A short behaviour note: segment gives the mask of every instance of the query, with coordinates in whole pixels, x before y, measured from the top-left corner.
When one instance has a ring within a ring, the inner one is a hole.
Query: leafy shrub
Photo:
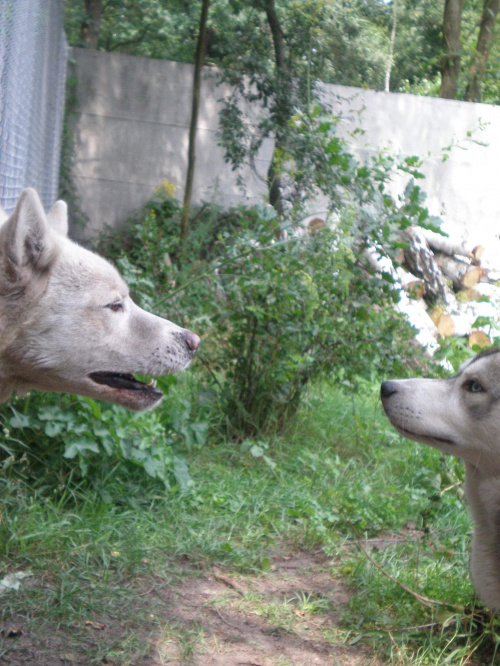
[[[285,227],[267,208],[239,209],[225,214],[224,225],[208,206],[200,215],[198,228],[181,255],[176,234],[178,211],[169,202],[149,204],[143,223],[133,227],[134,249],[116,259],[130,284],[137,286],[143,304],[204,334],[198,369],[206,395],[209,387],[213,420],[234,438],[241,440],[281,426],[296,411],[304,390],[313,379],[323,376],[355,385],[359,378],[371,379],[391,371],[404,352],[403,346],[411,335],[410,329],[390,306],[395,298],[391,283],[369,274],[359,259],[359,236],[352,237],[354,209],[344,208],[345,218],[334,228],[325,228],[313,235],[291,226]]]
[[[176,405],[175,412],[165,409],[142,413],[132,413],[118,407],[83,397],[40,393],[34,393],[26,397],[12,400],[0,417],[0,464],[6,474],[10,468],[18,468],[21,459],[28,465],[23,475],[30,477],[36,486],[40,479],[47,483],[46,469],[52,466],[52,472],[65,478],[69,475],[97,482],[102,476],[102,468],[139,467],[151,478],[159,480],[168,489],[174,481],[184,490],[190,486],[189,471],[182,455],[182,449],[204,441],[207,429],[207,422],[192,420],[190,416],[190,402],[171,399]],[[176,377],[169,376],[160,380],[162,389],[167,392],[177,383]]]
[[[272,427],[280,427],[297,409],[304,389],[309,382],[322,376],[354,382],[360,377],[371,378],[391,367],[394,357],[393,341],[397,340],[396,332],[402,330],[401,322],[392,310],[373,308],[374,301],[380,304],[390,298],[389,288],[378,280],[369,280],[358,268],[352,251],[335,230],[325,229],[317,235],[276,241],[276,223],[260,220],[258,225],[226,247],[223,265],[218,271],[215,265],[206,314],[212,325],[204,354],[205,361],[215,378],[218,406],[232,435],[239,438],[253,436]]]
[[[425,196],[416,182],[422,178],[419,159],[410,156],[399,162],[384,152],[360,162],[336,133],[338,120],[317,107],[309,114],[298,114],[293,118],[288,151],[282,158],[293,186],[286,219],[279,219],[272,208],[264,206],[223,212],[210,205],[196,211],[189,240],[181,246],[179,238],[179,207],[164,187],[157,191],[140,223],[133,227],[128,251],[117,254],[120,267],[146,307],[163,310],[163,314],[204,334],[200,371],[202,384],[210,387],[214,419],[238,439],[251,438],[282,424],[296,411],[305,387],[321,375],[355,386],[359,379],[373,379],[393,372],[404,373],[401,360],[409,355],[410,328],[391,306],[398,297],[390,274],[373,275],[364,256],[367,249],[395,260],[404,244],[402,233],[411,223],[435,229],[439,221],[431,217],[424,205]],[[331,218],[327,226],[314,234],[292,222],[304,216],[304,204],[319,190],[329,196]],[[405,190],[398,196],[393,195],[393,181],[402,175],[409,179]]]

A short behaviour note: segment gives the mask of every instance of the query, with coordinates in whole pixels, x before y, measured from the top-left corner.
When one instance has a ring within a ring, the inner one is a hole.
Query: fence
[[[64,110],[66,68],[68,49],[63,29],[63,0],[0,0],[0,204],[7,211],[12,210],[22,189],[28,186],[35,187],[38,191],[45,207],[50,207],[57,195],[60,151]]]

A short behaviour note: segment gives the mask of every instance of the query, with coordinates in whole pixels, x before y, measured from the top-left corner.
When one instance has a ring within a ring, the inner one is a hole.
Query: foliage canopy
[[[389,54],[394,4],[396,3],[397,22],[390,85],[391,90],[437,95],[439,91],[444,0],[278,0],[276,8],[288,49],[289,65],[294,74],[304,81],[308,78],[341,84],[383,89]],[[171,0],[164,2],[157,0],[111,0],[103,4],[99,0],[66,0],[66,29],[70,43],[77,46],[90,46],[109,51],[186,62],[194,62],[201,1]],[[273,57],[269,26],[263,11],[266,3],[261,0],[211,0],[206,51],[206,62],[236,73],[269,75],[273,67]],[[483,12],[488,11],[488,0],[464,0],[461,18],[461,69],[457,89],[458,98],[464,97],[475,55]],[[483,76],[481,101],[495,103],[500,99],[498,72],[500,41],[495,27],[489,60]],[[98,24],[93,33],[88,29],[93,21]],[[96,6],[101,7],[96,18]],[[88,33],[95,34],[93,42]]]

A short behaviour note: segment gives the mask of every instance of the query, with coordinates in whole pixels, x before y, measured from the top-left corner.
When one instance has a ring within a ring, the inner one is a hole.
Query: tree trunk
[[[196,132],[198,119],[199,105],[199,100],[201,81],[201,73],[206,51],[207,26],[208,10],[210,0],[203,0],[202,5],[199,28],[199,33],[196,50],[193,82],[192,107],[189,134],[188,159],[186,180],[180,230],[181,242],[185,241],[189,233],[189,213],[195,169],[195,154]]]
[[[441,81],[440,98],[456,99],[458,78],[460,73],[461,48],[460,37],[461,20],[463,7],[463,0],[445,0],[444,16],[443,23],[443,52],[441,58]]]
[[[81,27],[81,39],[87,48],[97,49],[99,37],[102,12],[102,0],[85,0],[84,5],[86,17]]]
[[[273,45],[275,53],[276,65],[278,69],[284,72],[286,69],[286,54],[284,34],[281,27],[276,11],[275,0],[265,0],[264,6],[273,41]]]
[[[391,34],[390,39],[390,45],[388,61],[385,78],[385,92],[390,92],[390,79],[391,73],[394,57],[394,47],[396,34],[397,18],[397,0],[393,0],[393,18]]]
[[[481,85],[488,61],[491,48],[496,20],[500,7],[500,0],[485,0],[481,20],[475,55],[469,69],[468,82],[464,98],[466,101],[481,102]]]
[[[270,202],[280,216],[283,212],[283,205],[281,191],[282,158],[285,152],[286,144],[286,127],[290,117],[291,83],[288,76],[286,61],[286,52],[285,39],[275,7],[275,0],[264,0],[264,7],[271,32],[275,56],[276,70],[276,92],[274,110],[276,123],[274,152],[267,176]]]

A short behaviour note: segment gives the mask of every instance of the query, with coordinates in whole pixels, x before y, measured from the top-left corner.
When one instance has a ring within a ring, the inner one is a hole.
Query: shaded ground
[[[349,597],[345,586],[333,577],[324,555],[296,554],[272,558],[270,571],[260,576],[239,576],[215,569],[200,571],[186,569],[185,564],[179,563],[179,569],[184,568],[183,577],[174,585],[152,579],[124,583],[123,609],[110,615],[74,621],[70,624],[47,622],[17,614],[15,619],[0,625],[0,664],[50,666],[100,664],[115,666],[184,666],[289,666],[376,665],[381,664],[361,645],[344,645],[345,635],[338,630],[340,617]]]
[[[248,576],[236,578],[227,576],[217,571],[212,574],[184,582],[181,586],[164,591],[164,599],[169,609],[167,614],[173,626],[196,629],[201,633],[187,656],[182,654],[186,646],[179,636],[172,635],[157,643],[158,656],[154,663],[158,665],[187,663],[206,666],[223,666],[244,665],[259,666],[297,664],[325,666],[335,664],[377,664],[360,647],[343,645],[335,637],[341,612],[348,599],[348,593],[344,586],[328,574],[323,556],[297,555],[275,558],[270,574],[257,578]]]

